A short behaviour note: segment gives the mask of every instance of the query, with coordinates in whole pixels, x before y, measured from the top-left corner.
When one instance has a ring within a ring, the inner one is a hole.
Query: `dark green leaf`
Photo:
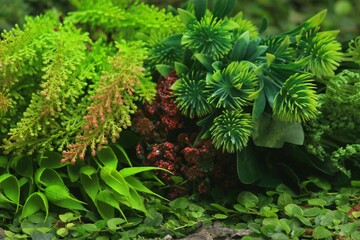
[[[20,198],[20,188],[19,183],[17,179],[14,175],[6,173],[7,174],[0,175],[0,196],[2,191],[7,199],[7,201],[13,204],[16,204],[18,209]],[[0,197],[0,201],[1,203],[1,199]]]
[[[63,158],[61,153],[56,152],[52,151],[48,151],[46,152],[38,158],[38,163],[40,167],[48,168],[52,168],[54,169],[63,167],[66,165],[61,163],[61,159]]]
[[[261,177],[263,172],[262,169],[262,162],[261,164],[257,154],[253,148],[249,143],[248,146],[242,150],[237,152],[237,170],[238,176],[241,182],[246,184],[250,184],[253,183]]]
[[[258,29],[259,34],[262,34],[267,29],[268,23],[268,19],[264,17],[261,22],[260,26],[259,27],[259,31]]]
[[[195,15],[198,21],[202,20],[201,19],[205,14],[207,7],[207,0],[194,0],[194,5]]]
[[[178,14],[179,14],[181,20],[186,26],[192,23],[197,20],[196,19],[194,15],[193,15],[189,12],[185,10],[179,8],[178,10]]]
[[[156,70],[159,72],[161,76],[166,77],[170,76],[172,70],[173,72],[174,68],[173,67],[168,65],[159,64],[157,65],[156,66]]]
[[[250,36],[249,31],[247,31],[243,33],[236,41],[230,55],[230,59],[233,61],[239,61],[243,59],[246,53],[248,46],[250,38]]]
[[[98,192],[100,191],[100,185],[99,180],[96,169],[94,167],[87,165],[88,166],[83,166],[80,170],[80,180],[81,184],[85,191],[92,200],[94,203]]]
[[[127,221],[121,218],[112,218],[107,221],[107,225],[108,227],[111,231],[115,231],[121,229],[122,229],[122,224],[123,224]]]
[[[205,67],[207,71],[211,72],[213,71],[213,67],[212,66],[213,60],[209,57],[204,54],[196,53],[198,54],[194,54],[194,57]]]
[[[237,197],[237,199],[238,203],[242,204],[247,209],[256,207],[259,202],[259,198],[258,200],[257,196],[250,192],[244,191],[245,192],[241,192]]]
[[[107,220],[113,218],[114,218],[115,214],[114,213],[114,209],[116,209],[122,212],[119,206],[119,202],[116,200],[111,192],[107,190],[103,190],[97,194],[95,201],[95,204],[100,215],[103,219]]]
[[[35,182],[41,190],[44,187],[52,186],[53,185],[64,186],[65,189],[65,185],[61,177],[54,169],[38,168],[36,172],[35,173]]]
[[[185,209],[189,206],[189,202],[187,198],[183,197],[179,197],[181,198],[178,198],[174,200],[172,200],[169,204],[169,205],[171,208],[180,209]]]

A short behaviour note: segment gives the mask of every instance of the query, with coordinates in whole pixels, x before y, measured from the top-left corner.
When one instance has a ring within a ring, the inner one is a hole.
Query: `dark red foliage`
[[[183,117],[177,108],[171,93],[171,86],[177,79],[176,74],[166,78],[160,78],[156,87],[157,93],[155,100],[150,104],[143,105],[135,114],[132,121],[133,130],[140,135],[143,136],[143,140],[136,146],[136,153],[138,158],[142,160],[144,164],[163,168],[168,170],[174,174],[163,171],[157,171],[157,175],[169,186],[174,185],[167,192],[167,197],[171,199],[185,195],[194,191],[198,192],[202,194],[207,193],[211,185],[218,185],[222,187],[233,187],[238,184],[236,174],[236,162],[231,155],[225,155],[215,149],[210,140],[195,141],[198,131],[195,121],[187,118]],[[186,183],[178,187],[172,180],[171,176],[179,176],[183,178]]]

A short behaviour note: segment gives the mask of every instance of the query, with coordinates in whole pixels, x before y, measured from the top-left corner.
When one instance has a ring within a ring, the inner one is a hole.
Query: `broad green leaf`
[[[99,229],[98,228],[95,224],[87,223],[85,224],[81,224],[81,228],[90,233],[97,232],[101,230]]]
[[[234,21],[226,19],[226,20],[223,21],[221,25],[224,29],[231,31],[236,29],[239,28],[239,25]]]
[[[283,193],[279,195],[277,203],[280,208],[284,208],[287,205],[291,203],[293,203],[293,199],[292,199],[291,195],[290,195],[287,193]]]
[[[103,190],[97,194],[95,201],[95,204],[97,208],[97,210],[102,218],[106,220],[113,218],[115,217],[114,209],[120,210],[118,211],[122,213],[122,212],[119,205],[119,202],[116,200],[111,192],[107,190]]]
[[[299,216],[303,216],[304,214],[302,208],[295,204],[290,203],[292,204],[289,204],[284,208],[286,213],[290,216],[295,217]]]
[[[129,177],[127,176],[132,176],[139,173],[148,171],[157,170],[161,170],[165,171],[169,173],[171,173],[171,172],[165,169],[156,167],[131,167],[127,168],[124,168],[119,171],[123,178]]]
[[[257,46],[255,50],[252,55],[251,54],[248,58],[247,56],[247,60],[249,60],[253,61],[263,54],[265,53],[268,48],[268,46],[262,45],[258,46]]]
[[[273,63],[276,58],[276,56],[270,53],[266,53],[266,58],[267,66],[270,67],[272,63]]]
[[[112,149],[108,146],[104,146],[101,151],[98,151],[96,155],[97,157],[104,166],[111,167],[112,169],[116,169],[118,165],[118,161],[117,157]]]
[[[92,200],[94,202],[97,195],[100,190],[100,185],[99,180],[96,169],[94,167],[87,165],[88,166],[83,166],[80,170],[80,180],[81,184],[85,191]]]
[[[62,186],[65,188],[65,185],[61,177],[54,169],[38,168],[36,172],[35,173],[35,182],[40,189],[43,189],[44,187],[48,187],[53,185]]]
[[[187,74],[190,71],[188,67],[182,63],[178,62],[175,62],[174,64],[176,73],[180,76]]]
[[[57,205],[64,208],[74,210],[82,210],[87,211],[83,206],[82,204],[87,204],[70,195],[68,189],[58,185],[51,185],[45,189],[45,194],[49,201],[50,201],[56,205]]]
[[[173,200],[169,203],[169,206],[172,208],[179,209],[183,209],[183,210],[187,208],[189,205],[189,201],[188,199],[184,197],[179,197],[181,198],[177,198]]]
[[[286,234],[282,233],[275,233],[270,236],[272,240],[286,240],[290,239]]]
[[[304,215],[306,217],[315,217],[320,215],[321,213],[322,215],[322,211],[321,208],[315,207],[311,207],[313,208],[307,208],[303,209]]]
[[[67,165],[67,168],[68,176],[71,182],[73,182],[73,183],[78,181],[80,177],[80,171],[81,167],[85,165],[84,161],[79,161],[74,165]]]
[[[234,204],[234,210],[235,208],[238,212],[242,213],[245,213],[249,211],[243,206],[245,205],[239,204]]]
[[[323,239],[332,237],[332,232],[325,228],[326,227],[320,226],[318,226],[314,228],[312,236],[316,239]]]
[[[205,67],[207,71],[211,72],[213,71],[213,67],[212,66],[213,60],[209,57],[204,54],[196,53],[198,54],[194,54],[194,57]]]
[[[299,145],[302,145],[304,141],[304,132],[301,123],[292,123],[286,122],[274,117],[267,114],[263,114],[255,123],[255,129],[253,134],[253,138],[254,142],[257,146],[273,148],[279,148],[283,147],[284,143],[286,142]]]
[[[233,61],[239,61],[243,59],[245,55],[249,44],[250,38],[250,36],[249,31],[246,31],[237,39],[232,50],[230,54],[230,59]]]
[[[17,156],[11,159],[11,167],[15,169],[16,173],[21,176],[30,177],[28,178],[33,177],[33,159],[29,156],[23,155],[19,155],[21,156]]]
[[[259,157],[253,148],[252,145],[248,144],[248,146],[243,149],[242,150],[237,152],[237,171],[239,179],[242,183],[247,184],[251,184],[258,180],[262,175],[263,173],[262,163],[260,162]]]
[[[145,207],[143,199],[139,194],[137,191],[132,188],[130,188],[129,191],[130,196],[120,196],[118,200],[129,207],[143,212],[147,215],[148,215],[148,212],[146,208]]]
[[[74,222],[72,221],[77,220],[81,217],[74,215],[74,213],[68,212],[67,213],[61,214],[59,215],[59,219],[64,223]]]
[[[161,76],[166,77],[170,76],[172,70],[173,72],[174,68],[174,67],[167,65],[161,64],[159,64],[155,66],[157,71],[159,72]]]
[[[271,107],[273,106],[275,97],[279,91],[280,91],[281,87],[275,84],[272,79],[264,77],[264,89],[266,98],[268,102]]]
[[[259,202],[259,198],[258,200],[257,196],[250,192],[246,191],[242,192],[237,196],[237,202],[243,205],[247,209],[256,207]]]
[[[327,206],[327,201],[323,199],[319,198],[312,198],[314,199],[309,199],[308,201],[309,205],[315,206],[319,206],[324,207],[326,204]]]
[[[45,211],[45,217],[44,221],[46,221],[47,217],[48,217],[49,209],[48,201],[46,197],[43,193],[39,192],[34,192],[36,193],[31,194],[26,200],[21,213],[20,220],[32,215],[39,211]]]
[[[148,227],[160,227],[163,221],[163,215],[161,213],[153,211],[151,211],[150,213],[149,211],[149,216],[146,217],[144,221],[144,225]]]
[[[19,183],[17,179],[14,175],[6,173],[7,174],[0,175],[0,193],[1,195],[1,191],[9,202],[17,205],[16,212],[18,208],[20,203],[19,204],[20,198],[20,188]],[[0,201],[1,203],[1,199],[0,197]]]
[[[126,220],[125,220],[121,218],[112,218],[107,221],[107,225],[110,230],[112,231],[116,231],[120,229],[122,229],[122,224],[126,223]]]
[[[252,112],[253,119],[255,120],[259,119],[262,115],[265,109],[266,103],[265,93],[263,89],[260,89],[259,95],[258,98],[255,99]]]
[[[42,167],[55,169],[63,167],[66,165],[61,163],[62,156],[63,155],[58,152],[52,151],[48,151],[44,153],[44,154],[37,158],[39,166]]]
[[[108,186],[116,192],[121,195],[128,197],[130,196],[128,183],[125,180],[122,174],[121,174],[117,171],[111,167],[107,166],[103,166],[105,167],[101,168],[100,175],[101,178],[106,184]]]
[[[196,19],[194,15],[193,15],[189,12],[185,10],[179,8],[178,10],[178,14],[179,14],[181,20],[186,26],[196,21]]]
[[[198,21],[202,20],[201,19],[205,14],[207,7],[207,0],[194,0],[194,5],[195,15]]]
[[[156,196],[165,200],[167,199],[161,196],[162,195],[156,194],[156,193],[152,191],[148,188],[138,179],[134,177],[130,176],[128,177],[125,178],[125,179],[131,187],[135,189],[137,191],[147,193]]]

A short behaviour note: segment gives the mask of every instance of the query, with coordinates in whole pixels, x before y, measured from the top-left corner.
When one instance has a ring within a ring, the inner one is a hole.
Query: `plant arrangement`
[[[0,40],[0,139],[0,238],[11,239],[84,239],[155,239],[188,237],[255,239],[359,239],[359,140],[358,136],[359,82],[359,37],[342,45],[335,39],[340,31],[321,31],[321,25],[327,15],[325,9],[290,31],[267,35],[267,20],[257,27],[241,13],[231,13],[236,7],[235,0],[190,0],[180,10],[169,7],[167,11],[138,1],[125,0],[71,1],[74,11],[64,14],[54,10],[35,17],[27,17],[24,25],[3,32]]]

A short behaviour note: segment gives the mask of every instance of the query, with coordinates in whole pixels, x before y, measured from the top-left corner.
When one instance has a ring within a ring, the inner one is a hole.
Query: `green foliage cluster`
[[[51,12],[35,17],[28,17],[22,29],[18,26],[9,31],[3,31],[0,46],[0,76],[1,84],[0,95],[1,137],[4,143],[1,148],[4,153],[12,152],[30,154],[55,150],[64,151],[63,162],[68,161],[74,163],[79,157],[83,159],[89,146],[93,154],[109,141],[115,142],[122,130],[130,125],[130,114],[136,110],[135,101],[150,101],[155,93],[154,85],[147,76],[143,64],[148,54],[146,48],[156,43],[158,39],[175,32],[181,24],[179,20],[163,10],[135,1],[89,1],[76,4],[80,10],[70,13],[62,19],[56,12]]]
[[[198,123],[202,128],[201,137],[211,137],[216,147],[228,152],[241,151],[246,145],[257,122],[258,128],[262,128],[260,120],[266,115],[286,123],[302,123],[317,116],[317,105],[316,81],[321,82],[334,75],[334,71],[339,66],[342,56],[340,43],[335,40],[338,31],[327,31],[321,32],[319,27],[326,15],[325,11],[321,12],[293,30],[273,36],[259,37],[255,27],[248,21],[238,16],[234,18],[225,17],[233,7],[234,2],[223,3],[217,2],[212,13],[206,9],[206,1],[194,1],[195,15],[185,10],[179,10],[179,14],[186,27],[182,34],[178,36],[178,48],[184,48],[183,62],[174,62],[174,67],[180,78],[172,87],[179,108],[183,114],[190,117],[204,118]],[[165,74],[170,67],[158,64],[158,70]],[[168,41],[174,41],[171,37]],[[240,124],[228,124],[237,122]]]
[[[360,105],[360,74],[349,70],[344,70],[330,80],[327,86],[326,91],[320,98],[320,115],[306,126],[307,132],[306,146],[309,152],[315,156],[321,161],[331,164],[333,172],[340,171],[344,174],[350,177],[351,173],[350,169],[354,169],[353,173],[357,176],[356,172],[360,165],[359,159],[360,155],[360,134],[359,123],[360,117],[359,113]]]
[[[159,198],[163,198],[152,191],[135,176],[151,170],[162,170],[154,167],[134,167],[124,149],[119,144],[112,147],[106,147],[94,157],[88,158],[75,166],[61,164],[61,154],[56,152],[46,152],[33,159],[28,156],[14,156],[10,158],[0,157],[0,187],[1,195],[0,202],[2,225],[10,222],[16,219],[20,222],[38,212],[45,213],[43,221],[46,222],[48,217],[59,209],[76,212],[82,215],[92,213],[93,219],[101,219],[108,220],[117,217],[122,218],[124,223],[128,222],[126,214],[129,209],[136,210],[150,215],[144,203],[141,193],[151,194]],[[155,174],[147,173],[148,184],[163,184],[156,180]]]

